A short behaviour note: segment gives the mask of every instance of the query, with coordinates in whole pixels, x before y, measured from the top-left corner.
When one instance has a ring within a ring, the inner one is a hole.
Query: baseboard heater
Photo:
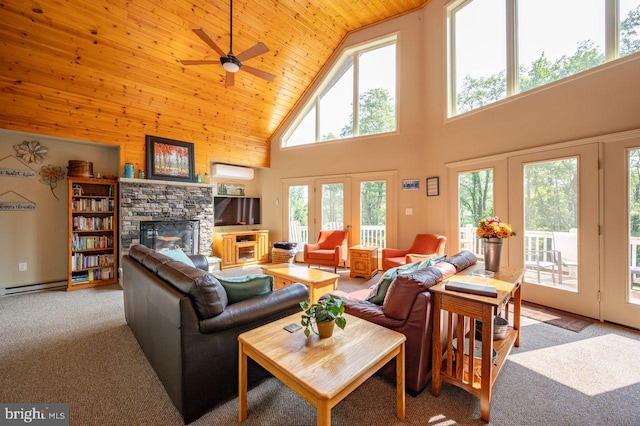
[[[67,280],[62,281],[58,280],[43,283],[27,284],[22,285],[3,288],[0,288],[0,297],[37,291],[47,290],[59,288],[63,288],[67,286]]]

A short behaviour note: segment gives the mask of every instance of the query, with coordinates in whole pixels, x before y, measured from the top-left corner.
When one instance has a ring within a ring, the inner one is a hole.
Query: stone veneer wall
[[[128,179],[120,178],[120,255],[128,254],[130,246],[140,243],[139,225],[141,221],[160,220],[199,220],[199,253],[209,256],[212,254],[212,244],[214,223],[213,214],[213,187],[209,185],[137,179]]]

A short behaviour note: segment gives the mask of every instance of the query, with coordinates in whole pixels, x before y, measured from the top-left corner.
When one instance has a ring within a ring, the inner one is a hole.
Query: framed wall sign
[[[426,179],[426,195],[429,196],[439,196],[439,177],[430,177]]]
[[[146,164],[147,174],[149,179],[191,182],[195,182],[194,143],[185,142],[146,135]]]
[[[419,188],[419,180],[417,179],[406,179],[402,181],[402,189],[405,190],[418,190]]]

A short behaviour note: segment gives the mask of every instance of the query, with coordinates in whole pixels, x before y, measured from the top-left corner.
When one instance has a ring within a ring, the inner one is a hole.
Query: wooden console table
[[[434,296],[432,394],[438,397],[443,381],[458,386],[480,399],[481,418],[489,423],[492,389],[512,347],[519,346],[521,299],[521,284],[524,273],[522,268],[508,267],[504,268],[492,278],[477,277],[471,274],[484,271],[484,264],[480,263],[475,266],[451,277],[453,281],[490,285],[497,289],[498,298],[446,290],[444,281],[430,288]],[[493,340],[494,319],[498,315],[509,321],[510,325],[503,340]],[[458,344],[458,353],[456,354],[453,345],[454,338],[459,342],[465,342],[465,338],[469,339],[468,349],[463,351],[464,344]],[[441,323],[446,315],[446,335],[444,352],[441,332]],[[480,328],[481,338],[477,337],[476,320],[483,322]],[[509,306],[513,302],[513,317],[511,321]]]

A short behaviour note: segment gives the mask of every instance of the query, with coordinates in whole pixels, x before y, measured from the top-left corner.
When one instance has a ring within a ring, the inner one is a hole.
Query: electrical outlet
[[[22,272],[27,271],[27,263],[25,262],[20,262],[18,266],[19,271]]]

